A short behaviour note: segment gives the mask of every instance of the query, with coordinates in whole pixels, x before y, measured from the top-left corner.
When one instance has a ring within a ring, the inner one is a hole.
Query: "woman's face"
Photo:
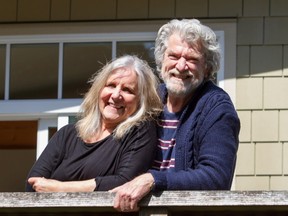
[[[135,72],[129,68],[122,68],[114,71],[109,77],[104,87],[100,93],[100,100],[99,105],[103,120],[103,125],[107,128],[112,129],[116,128],[118,124],[124,121],[137,110],[139,102],[138,87],[138,81],[137,76]]]

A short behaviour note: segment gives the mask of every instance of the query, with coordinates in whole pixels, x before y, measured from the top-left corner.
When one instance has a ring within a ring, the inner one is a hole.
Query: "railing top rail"
[[[212,207],[242,206],[259,207],[270,206],[272,207],[283,206],[288,208],[288,191],[164,191],[158,193],[150,194],[143,199],[139,205],[141,207],[175,207],[179,206]],[[0,195],[0,208],[43,207],[98,207],[113,208],[113,201],[114,195],[108,192],[73,193],[46,193],[12,192],[2,192]]]

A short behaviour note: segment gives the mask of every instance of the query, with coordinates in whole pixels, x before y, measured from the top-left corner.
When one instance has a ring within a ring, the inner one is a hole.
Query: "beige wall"
[[[287,47],[288,41],[288,1],[282,0],[252,0],[254,1],[243,0],[243,12],[242,16],[238,18],[237,47],[237,109],[242,122],[242,130],[240,136],[241,145],[240,146],[236,174],[236,189],[261,190],[288,190],[288,152],[287,148],[288,132],[288,79],[287,75],[288,63],[288,51]]]
[[[45,29],[45,22],[57,22],[119,20],[150,20],[178,18],[220,19],[235,18],[237,22],[237,60],[236,101],[236,105],[242,124],[235,183],[235,189],[244,190],[288,190],[288,184],[288,64],[288,0],[136,0],[30,0],[0,0],[0,28],[4,28],[6,23],[42,22]]]

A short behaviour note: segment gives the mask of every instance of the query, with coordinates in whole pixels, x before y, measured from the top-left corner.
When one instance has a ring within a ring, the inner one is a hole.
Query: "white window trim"
[[[236,43],[237,45],[236,36],[236,24],[235,20],[223,20],[223,22],[214,22],[210,23],[208,22],[204,24],[206,24],[212,28],[215,32],[219,32],[217,31],[223,32],[224,36],[219,39],[220,40],[220,44],[224,44],[221,48],[223,52],[222,54],[223,58],[221,59],[222,71],[223,71],[221,74],[221,68],[217,76],[219,76],[219,86],[225,90],[229,95],[231,99],[235,106],[236,104]],[[221,42],[222,38],[224,41]]]

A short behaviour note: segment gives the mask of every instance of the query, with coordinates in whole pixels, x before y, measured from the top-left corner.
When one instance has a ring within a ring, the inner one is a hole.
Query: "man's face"
[[[165,83],[170,94],[172,94],[175,96],[185,97],[189,97],[198,86],[202,83],[207,73],[205,65],[205,60],[199,46],[191,46],[184,42],[179,35],[175,33],[168,38],[167,48],[164,54],[161,73],[163,79]]]

